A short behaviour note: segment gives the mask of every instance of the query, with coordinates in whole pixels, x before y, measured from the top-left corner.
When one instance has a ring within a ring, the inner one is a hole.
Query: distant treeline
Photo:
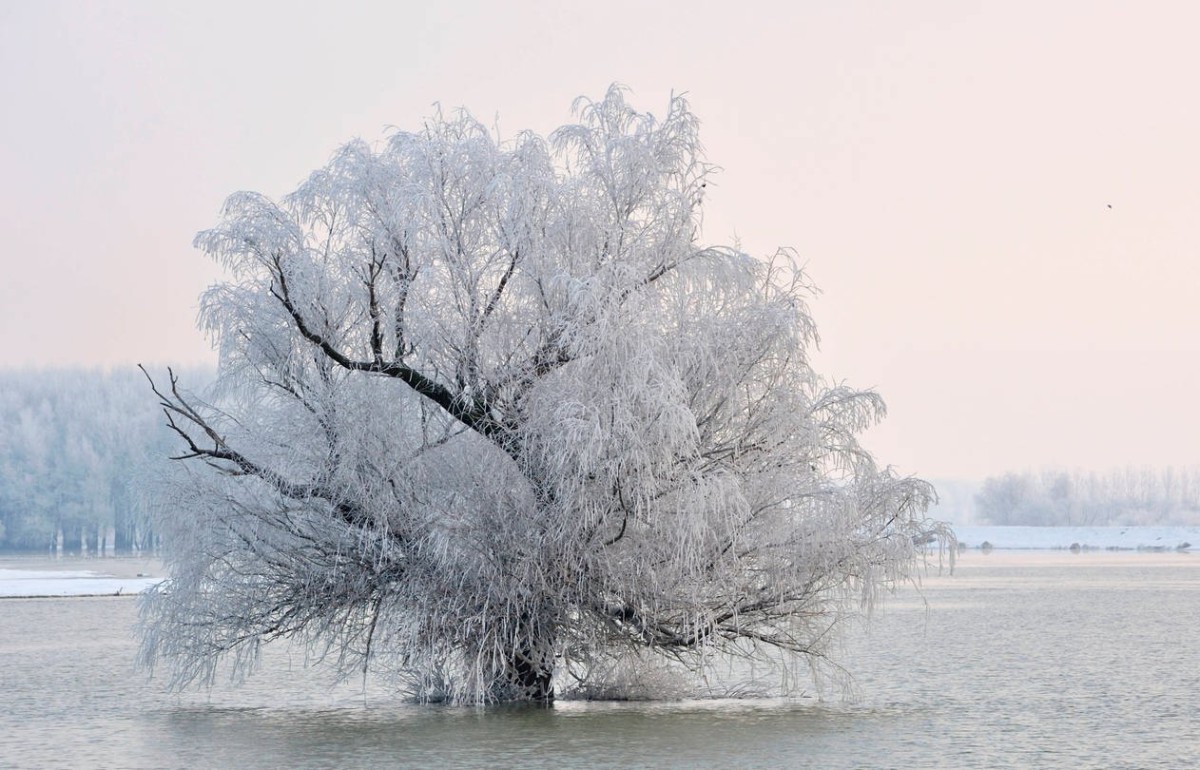
[[[137,490],[145,475],[175,449],[144,375],[133,366],[108,372],[79,369],[0,371],[0,550],[82,553],[129,552],[153,547],[154,535],[146,526]],[[210,379],[208,373],[188,373],[191,382]]]
[[[1000,525],[1085,526],[1148,525],[1200,525],[1200,468],[1131,468],[1106,472],[1054,471],[1011,473],[986,479],[975,498],[977,515],[988,523]]]

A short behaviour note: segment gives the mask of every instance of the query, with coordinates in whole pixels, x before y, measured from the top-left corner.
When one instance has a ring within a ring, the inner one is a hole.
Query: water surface
[[[1195,722],[1200,703],[1200,557],[1184,554],[967,553],[953,576],[927,576],[921,592],[905,589],[874,618],[868,630],[852,632],[841,660],[855,676],[854,698],[664,703],[561,703],[551,708],[456,709],[405,705],[375,683],[336,684],[280,649],[265,670],[243,687],[171,696],[133,667],[135,598],[0,600],[0,766],[23,768],[179,768],[592,767],[910,767],[1173,768],[1193,766],[1200,752]]]

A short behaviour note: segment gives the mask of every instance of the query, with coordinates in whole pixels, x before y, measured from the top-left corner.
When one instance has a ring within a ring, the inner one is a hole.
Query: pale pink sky
[[[706,240],[730,241],[765,256],[781,244],[796,247],[823,292],[813,305],[823,340],[820,368],[855,385],[878,387],[892,413],[867,439],[881,459],[908,474],[977,478],[1015,468],[1200,464],[1200,149],[1198,6],[1184,2],[678,2],[458,2],[369,4],[88,2],[8,1],[0,7],[0,366],[192,363],[213,358],[194,322],[197,295],[218,273],[189,244],[195,231],[211,225],[225,195],[244,188],[281,196],[350,137],[379,138],[388,124],[414,128],[436,103],[467,107],[508,135],[527,127],[543,133],[568,120],[573,96],[599,96],[613,80],[631,86],[635,104],[660,113],[671,91],[688,91],[711,160],[724,168],[706,208]]]

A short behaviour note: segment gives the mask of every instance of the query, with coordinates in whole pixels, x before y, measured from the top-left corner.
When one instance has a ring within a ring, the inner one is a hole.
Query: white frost
[[[672,98],[663,121],[632,109],[616,87],[601,102],[580,101],[575,125],[501,144],[470,115],[436,116],[418,133],[396,132],[383,147],[352,142],[282,202],[245,192],[230,197],[219,225],[198,235],[195,243],[230,271],[202,300],[202,321],[221,347],[221,370],[210,402],[183,391],[173,375],[156,392],[182,444],[180,463],[156,500],[171,581],[143,603],[143,663],[170,665],[174,684],[211,681],[224,660],[238,676],[253,670],[262,643],[290,638],[352,677],[369,668],[391,670],[418,699],[472,702],[549,696],[551,686],[609,691],[609,672],[629,672],[632,659],[683,665],[703,679],[719,656],[750,656],[806,669],[826,652],[837,623],[912,574],[922,541],[948,532],[924,516],[933,488],[877,464],[856,437],[885,414],[880,396],[826,380],[809,365],[817,334],[806,304],[811,291],[796,255],[784,250],[768,260],[700,241],[701,203],[711,172],[698,143],[698,121],[681,98]]]

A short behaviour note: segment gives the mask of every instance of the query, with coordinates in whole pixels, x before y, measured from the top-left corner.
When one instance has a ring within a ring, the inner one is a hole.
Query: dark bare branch
[[[229,446],[226,440],[208,421],[179,391],[178,378],[169,367],[170,395],[163,393],[143,366],[139,365],[166,416],[168,427],[180,437],[188,447],[188,453],[170,458],[177,460],[199,459],[226,474],[254,476],[264,481],[282,495],[293,500],[319,499],[329,504],[348,524],[362,523],[364,518],[358,507],[325,485],[317,483],[296,483],[253,461]],[[204,433],[213,442],[211,447],[201,446],[186,428],[186,424],[190,424]],[[184,426],[175,420],[177,416],[186,421]]]
[[[275,272],[279,288],[271,287],[271,294],[282,304],[295,324],[298,332],[308,341],[316,346],[331,360],[347,370],[381,374],[402,381],[417,393],[438,405],[450,415],[468,427],[495,442],[507,452],[516,451],[511,445],[502,426],[491,418],[486,404],[475,398],[469,399],[456,394],[433,379],[400,361],[381,362],[355,360],[335,347],[326,337],[312,329],[292,300],[280,257],[276,255],[274,259]]]

